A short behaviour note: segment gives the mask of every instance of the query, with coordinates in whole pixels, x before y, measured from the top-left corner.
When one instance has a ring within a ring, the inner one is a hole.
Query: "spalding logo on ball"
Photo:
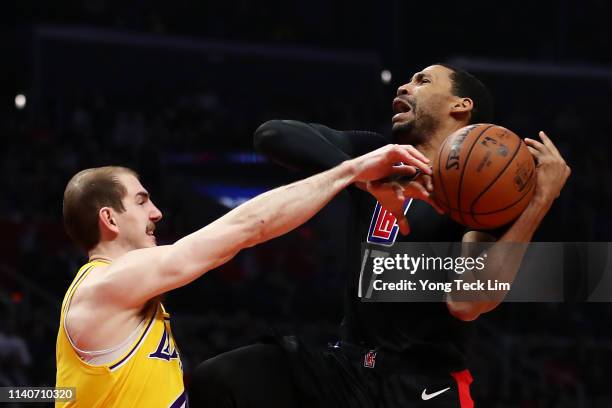
[[[491,229],[505,225],[517,218],[527,206],[533,195],[535,187],[535,163],[524,142],[513,132],[503,127],[492,124],[475,124],[463,128],[450,135],[441,146],[433,165],[434,200],[455,221],[473,229]]]

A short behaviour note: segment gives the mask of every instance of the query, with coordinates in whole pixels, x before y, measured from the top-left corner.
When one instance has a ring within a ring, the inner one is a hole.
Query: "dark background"
[[[68,241],[61,225],[61,198],[66,182],[78,169],[117,163],[135,168],[164,216],[158,232],[161,243],[169,243],[217,218],[233,206],[265,190],[303,176],[284,170],[253,153],[252,132],[265,119],[289,118],[322,123],[341,129],[371,129],[388,134],[394,90],[415,72],[437,61],[459,64],[482,79],[496,97],[496,122],[525,137],[535,137],[541,128],[555,141],[574,173],[537,235],[539,241],[610,241],[610,166],[607,159],[612,126],[612,35],[607,2],[575,0],[526,2],[300,1],[119,1],[111,0],[48,2],[25,0],[3,9],[0,114],[0,385],[53,385],[55,372],[55,345],[60,303],[67,286],[85,258]],[[239,254],[235,259],[185,288],[170,293],[166,302],[174,320],[173,328],[184,359],[186,382],[196,362],[247,343],[272,327],[288,332],[299,332],[323,344],[334,340],[340,317],[345,258],[339,230],[346,222],[342,195],[311,222],[284,237]],[[566,302],[555,304],[506,304],[477,320],[477,339],[472,343],[475,400],[485,407],[611,407],[612,401],[608,371],[612,362],[611,305]],[[28,101],[22,110],[15,106],[15,95],[24,94]],[[389,85],[380,81],[383,68],[393,73]]]

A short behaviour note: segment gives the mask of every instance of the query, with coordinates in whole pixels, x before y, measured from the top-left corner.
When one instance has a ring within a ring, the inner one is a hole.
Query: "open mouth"
[[[392,123],[410,120],[409,116],[413,109],[412,104],[407,100],[403,98],[398,97],[393,100],[392,108],[393,108],[394,115],[392,119]]]
[[[393,106],[392,104],[393,112],[396,114],[404,113],[409,112],[413,109],[409,102],[404,99],[398,97],[393,100]]]

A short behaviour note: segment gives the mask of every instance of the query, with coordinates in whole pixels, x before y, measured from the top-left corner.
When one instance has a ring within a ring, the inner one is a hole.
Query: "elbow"
[[[157,266],[160,272],[160,279],[167,282],[172,282],[172,288],[182,286],[190,281],[191,269],[193,266],[193,262],[188,262],[190,255],[185,253],[185,249],[183,245],[179,245],[175,244],[167,246],[161,255],[157,260]]]
[[[276,140],[280,135],[279,127],[280,127],[283,121],[276,119],[267,121],[261,125],[256,129],[254,133],[253,140],[254,146],[256,151],[263,154],[268,154],[271,146],[273,146]]]
[[[269,239],[267,230],[268,222],[265,218],[259,215],[253,216],[244,216],[239,219],[234,221],[230,227],[229,225],[227,231],[232,231],[231,236],[236,237],[235,243],[233,251],[239,251],[243,249],[252,247]]]
[[[474,321],[482,314],[492,309],[496,306],[491,305],[490,302],[479,302],[457,301],[448,300],[446,303],[449,311],[452,316],[459,320],[466,322]]]
[[[261,243],[268,239],[265,230],[265,220],[258,220],[258,222],[243,226],[241,230],[243,239],[241,241],[239,246],[239,250],[252,247]]]

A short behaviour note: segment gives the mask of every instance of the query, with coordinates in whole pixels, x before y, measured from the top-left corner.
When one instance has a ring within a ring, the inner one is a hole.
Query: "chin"
[[[414,123],[415,122],[412,121],[408,122],[397,122],[393,124],[391,134],[392,132],[392,142],[396,143],[405,144],[413,144],[416,142],[411,139],[416,139],[413,137]]]

